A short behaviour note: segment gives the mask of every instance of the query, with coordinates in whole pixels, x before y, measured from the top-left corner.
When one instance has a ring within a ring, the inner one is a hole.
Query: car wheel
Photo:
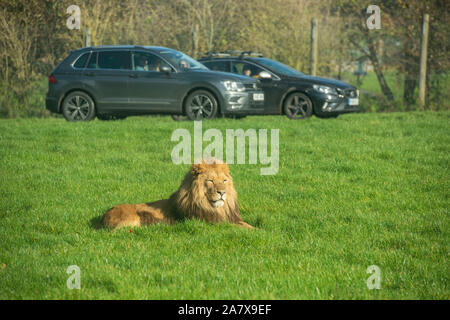
[[[67,121],[88,121],[92,120],[95,116],[95,105],[91,97],[87,94],[80,91],[76,91],[71,93],[64,99],[62,107],[62,111],[63,115]]]
[[[301,119],[305,119],[311,117],[313,109],[312,107],[312,103],[308,96],[304,94],[296,92],[288,96],[284,104],[284,112],[288,118],[296,120]]]
[[[189,120],[202,120],[211,119],[215,117],[218,109],[218,105],[217,101],[213,95],[209,92],[204,90],[195,91],[188,96],[185,102],[185,113]]]
[[[172,119],[175,121],[185,121],[187,120],[186,116],[180,115],[171,115]]]

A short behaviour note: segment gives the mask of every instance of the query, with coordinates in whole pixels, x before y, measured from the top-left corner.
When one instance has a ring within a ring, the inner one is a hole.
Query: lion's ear
[[[190,171],[192,176],[195,177],[204,172],[205,170],[204,166],[200,163],[201,164],[193,164],[191,167]]]

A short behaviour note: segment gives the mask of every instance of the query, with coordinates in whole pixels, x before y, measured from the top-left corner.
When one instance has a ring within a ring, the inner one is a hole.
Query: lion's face
[[[205,196],[214,208],[219,208],[223,206],[227,198],[227,193],[229,184],[231,177],[222,172],[218,172],[215,170],[202,175],[198,176],[199,182],[203,184],[203,189],[205,193]]]
[[[233,185],[233,181],[227,164],[214,159],[214,162],[204,162],[192,165],[182,184],[176,194],[178,210],[186,217],[195,217],[214,222],[223,221],[239,221],[240,218],[236,192]]]
[[[234,189],[231,176],[227,164],[214,162],[215,163],[208,163],[204,162],[200,164],[194,164],[191,169],[191,174],[193,179],[192,182],[197,192],[197,196],[205,199],[212,208],[220,208],[226,203],[227,199],[234,198]]]

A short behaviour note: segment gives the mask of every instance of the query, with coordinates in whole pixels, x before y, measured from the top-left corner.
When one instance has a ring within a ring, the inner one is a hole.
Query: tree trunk
[[[369,50],[369,57],[374,68],[374,72],[376,73],[382,92],[386,98],[389,104],[393,104],[394,98],[393,94],[384,77],[381,65],[380,66],[379,60],[377,56],[375,47],[373,43],[369,42],[368,46]]]
[[[414,92],[417,85],[418,65],[417,61],[418,57],[412,54],[412,43],[410,39],[406,39],[404,46],[404,52],[403,57],[404,61],[403,65],[404,79],[404,83],[403,102],[407,108],[415,103],[414,98]]]
[[[414,104],[414,92],[417,85],[417,81],[416,78],[417,74],[416,73],[411,71],[411,69],[406,69],[406,67],[405,66],[404,75],[404,85],[403,100],[404,104],[408,107]]]

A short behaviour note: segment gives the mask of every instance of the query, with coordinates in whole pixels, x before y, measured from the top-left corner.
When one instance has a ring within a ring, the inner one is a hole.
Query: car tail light
[[[48,78],[49,83],[57,83],[57,81],[54,75],[52,74],[50,74]]]

